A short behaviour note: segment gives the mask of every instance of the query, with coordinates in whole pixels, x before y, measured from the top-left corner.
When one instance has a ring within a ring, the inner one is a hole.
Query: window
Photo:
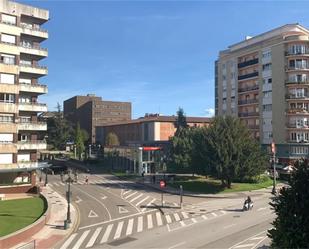
[[[16,25],[16,16],[9,15],[5,14],[2,14],[2,22],[8,24],[12,25]]]
[[[271,70],[271,63],[266,63],[268,64],[264,64],[263,67],[263,71],[266,71]]]
[[[20,64],[23,66],[32,66],[32,62],[28,60],[20,60]]]
[[[31,84],[31,79],[20,78],[19,81],[20,84]]]
[[[263,97],[266,98],[271,98],[272,96],[272,91],[266,91],[264,92],[263,93]]]
[[[0,143],[12,143],[13,141],[13,134],[11,133],[9,134],[0,134]]]
[[[266,104],[268,105],[263,105],[263,110],[264,112],[268,112],[272,111],[272,105],[270,104]]]
[[[26,134],[21,134],[20,137],[20,141],[24,142],[29,141],[30,141],[30,136]]]
[[[266,51],[262,53],[262,58],[266,59],[267,58],[271,57],[271,51]]]
[[[14,115],[12,114],[0,114],[0,123],[13,123],[14,119]]]
[[[23,116],[20,117],[20,122],[23,123],[30,123],[31,121],[31,117]]]
[[[15,55],[3,54],[1,54],[1,63],[13,65],[15,64]]]
[[[31,101],[31,97],[27,96],[20,96],[19,99],[19,103],[30,103]]]
[[[11,74],[9,74],[1,73],[0,76],[0,83],[9,84],[14,84],[15,82],[15,75]]]
[[[272,78],[269,78],[268,81],[269,84],[273,83],[272,82]]]
[[[0,154],[0,162],[4,164],[8,164],[13,163],[13,154]]]
[[[17,161],[20,162],[26,162],[30,161],[30,153],[26,154],[18,154],[17,157]]]
[[[11,94],[4,93],[0,93],[0,102],[10,103],[14,103],[15,101],[15,95]]]
[[[4,34],[2,32],[1,37],[1,42],[13,44],[16,44],[16,36],[12,35]]]

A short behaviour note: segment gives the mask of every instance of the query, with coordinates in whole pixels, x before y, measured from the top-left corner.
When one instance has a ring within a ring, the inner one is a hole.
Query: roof
[[[153,116],[143,117],[136,119],[125,121],[118,122],[106,124],[102,125],[103,126],[105,127],[108,126],[124,125],[129,124],[135,124],[147,122],[175,122],[177,117],[178,116],[164,116],[156,115],[158,116]],[[188,123],[210,123],[212,120],[212,118],[202,117],[186,117],[187,124]]]

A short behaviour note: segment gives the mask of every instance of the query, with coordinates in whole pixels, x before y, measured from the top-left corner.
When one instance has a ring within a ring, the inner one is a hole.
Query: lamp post
[[[91,158],[91,144],[89,144],[89,158]]]
[[[276,194],[276,169],[275,164],[276,160],[275,151],[276,153],[275,146],[274,140],[271,145],[272,156],[273,172],[273,185],[272,194]]]
[[[66,181],[68,185],[68,189],[66,193],[68,207],[67,208],[67,218],[66,220],[69,225],[71,223],[70,208],[71,192],[71,183],[73,183],[73,180],[71,176],[71,172],[69,170],[68,172],[68,179],[67,177]]]
[[[47,174],[48,168],[45,168],[45,181],[44,185],[45,187],[48,183],[48,178]]]

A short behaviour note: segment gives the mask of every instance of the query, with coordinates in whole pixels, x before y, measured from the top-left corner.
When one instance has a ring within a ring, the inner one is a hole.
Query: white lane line
[[[250,237],[245,239],[242,241],[241,241],[238,243],[228,248],[229,249],[235,248],[239,245],[251,239],[251,238],[255,238],[254,237],[262,235],[262,234],[266,232],[264,231],[261,232]]]
[[[147,217],[148,229],[154,228],[153,227],[152,214],[148,214]]]
[[[58,185],[55,181],[53,184],[53,185],[58,186],[59,186],[59,183]]]
[[[157,224],[158,226],[162,226],[163,224],[160,212],[156,212],[156,216]]]
[[[133,228],[133,223],[134,219],[130,219],[128,222],[126,233],[127,236],[132,234]]]
[[[170,215],[165,215],[166,220],[168,224],[172,222]]]
[[[146,197],[134,205],[137,206],[138,206],[149,198],[149,196]]]
[[[102,229],[102,227],[98,227],[93,234],[86,246],[86,248],[92,247],[94,244],[96,240]]]
[[[215,213],[213,212],[212,212],[211,214],[215,217],[219,216]]]
[[[137,193],[137,191],[136,191],[132,193],[127,196],[124,197],[124,199],[128,199],[129,198]]]
[[[179,221],[180,219],[179,215],[176,213],[173,214],[176,221]]]
[[[114,224],[109,224],[107,227],[105,232],[102,238],[100,243],[105,243],[108,239]]]
[[[223,214],[226,214],[226,211],[223,210],[219,211]]]
[[[187,242],[183,242],[176,244],[168,248],[168,249],[172,249],[182,245],[186,243]]]
[[[193,223],[197,223],[197,220],[195,218],[191,218],[191,219]]]
[[[137,232],[142,232],[143,228],[143,216],[139,216],[141,217],[138,217],[138,221]]]
[[[75,233],[71,235],[65,242],[61,247],[60,249],[64,249],[68,248],[68,247],[70,244],[74,239],[77,235],[77,233]]]
[[[237,224],[233,224],[229,225],[222,227],[225,229],[235,226]]]
[[[122,222],[119,222],[114,236],[114,239],[116,239],[120,238],[122,229],[123,227],[124,221],[120,221]]]
[[[128,201],[132,203],[133,202],[138,199],[142,196],[144,195],[142,194],[139,195]]]
[[[264,207],[257,209],[257,211],[261,211],[267,209],[267,207]]]
[[[80,237],[76,243],[73,247],[73,249],[77,249],[80,248],[81,245],[88,235],[90,231],[91,230],[86,230]]]
[[[156,201],[156,200],[154,197],[146,206],[146,207],[141,210],[143,213],[147,208],[148,207]]]
[[[189,217],[187,213],[185,212],[181,212],[181,213],[185,219],[188,219]]]
[[[266,238],[263,236],[261,237],[255,237],[248,240],[258,240]]]
[[[256,244],[251,244],[253,243],[249,244],[239,245],[235,247],[233,248],[240,248],[249,247],[254,245]]]
[[[209,218],[205,215],[200,216],[205,220],[207,220]]]

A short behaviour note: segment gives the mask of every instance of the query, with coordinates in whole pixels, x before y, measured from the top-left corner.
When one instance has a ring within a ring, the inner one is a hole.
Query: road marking
[[[120,206],[119,205],[118,210],[120,214],[126,213],[130,212],[128,210]]]
[[[233,224],[229,225],[222,227],[225,229],[235,226],[237,224]]]
[[[156,201],[156,200],[154,197],[146,206],[146,207],[141,210],[143,213],[147,208],[148,207]]]
[[[77,249],[80,248],[80,247],[82,243],[85,239],[89,233],[90,231],[91,230],[87,230],[87,232],[86,230],[78,240],[74,246],[73,245],[73,249]]]
[[[168,248],[168,249],[172,249],[177,247],[186,243],[187,242],[180,242],[182,243],[175,244],[175,245]]]
[[[191,218],[191,219],[193,223],[197,223],[197,220],[195,218]]]
[[[112,229],[114,224],[109,224],[107,227],[105,232],[102,238],[100,243],[105,243],[107,241]]]
[[[137,232],[141,232],[143,229],[143,216],[139,216],[141,217],[138,217],[138,223]]]
[[[182,227],[186,226],[185,222],[184,221],[180,221],[180,223]]]
[[[212,212],[211,214],[215,217],[219,216],[215,213],[213,212]]]
[[[74,202],[79,203],[83,200],[78,196],[76,196],[77,200]]]
[[[120,221],[122,222],[119,222],[114,236],[114,239],[116,239],[120,238],[122,229],[123,227],[124,221]]]
[[[60,185],[64,186],[65,184],[63,182],[59,182]]]
[[[133,190],[127,190],[123,192],[123,195],[125,195],[131,192]]]
[[[137,191],[136,191],[132,193],[127,196],[124,197],[124,199],[128,199],[129,198],[137,193]]]
[[[88,243],[87,242],[86,248],[92,247],[94,244],[96,240],[102,229],[102,227],[98,227],[95,231]]]
[[[68,248],[68,247],[70,244],[74,239],[77,235],[77,233],[75,233],[71,235],[61,247],[60,249],[64,249]]]
[[[172,222],[170,215],[165,215],[166,220],[168,224]]]
[[[261,232],[250,237],[236,244],[229,248],[228,249],[236,248],[237,246],[248,240],[250,240],[250,239],[260,235],[266,232],[264,231]]]
[[[157,224],[158,226],[162,226],[163,224],[160,212],[156,212],[156,216]]]
[[[133,223],[134,219],[130,219],[128,222],[126,233],[126,235],[131,235],[132,233],[133,227]]]
[[[242,248],[252,246],[256,244],[252,243],[254,244],[250,243],[252,244],[237,245],[239,246],[233,247],[236,248]]]
[[[148,225],[148,229],[154,228],[153,227],[152,214],[148,214],[147,217]]]
[[[104,200],[108,197],[106,196],[102,196],[101,199]]]
[[[142,194],[139,195],[135,197],[131,200],[128,202],[133,202],[142,196],[144,195]]]
[[[209,218],[205,215],[202,215],[201,217],[206,220]]]
[[[88,218],[94,218],[99,216],[92,210],[91,209],[88,215]]]
[[[53,185],[58,186],[59,186],[59,183],[58,185],[55,181],[53,184]]]
[[[138,206],[149,198],[149,196],[146,196],[146,197],[134,205]]]
[[[179,221],[180,219],[179,215],[176,213],[173,214],[176,221]]]
[[[226,211],[223,210],[219,211],[223,214],[226,214]]]
[[[248,240],[255,240],[264,239],[266,237],[263,236],[261,237],[255,237]]]
[[[267,209],[267,207],[264,207],[257,209],[257,211],[261,211]]]
[[[187,213],[185,212],[181,212],[181,213],[185,219],[188,219],[189,217]]]

